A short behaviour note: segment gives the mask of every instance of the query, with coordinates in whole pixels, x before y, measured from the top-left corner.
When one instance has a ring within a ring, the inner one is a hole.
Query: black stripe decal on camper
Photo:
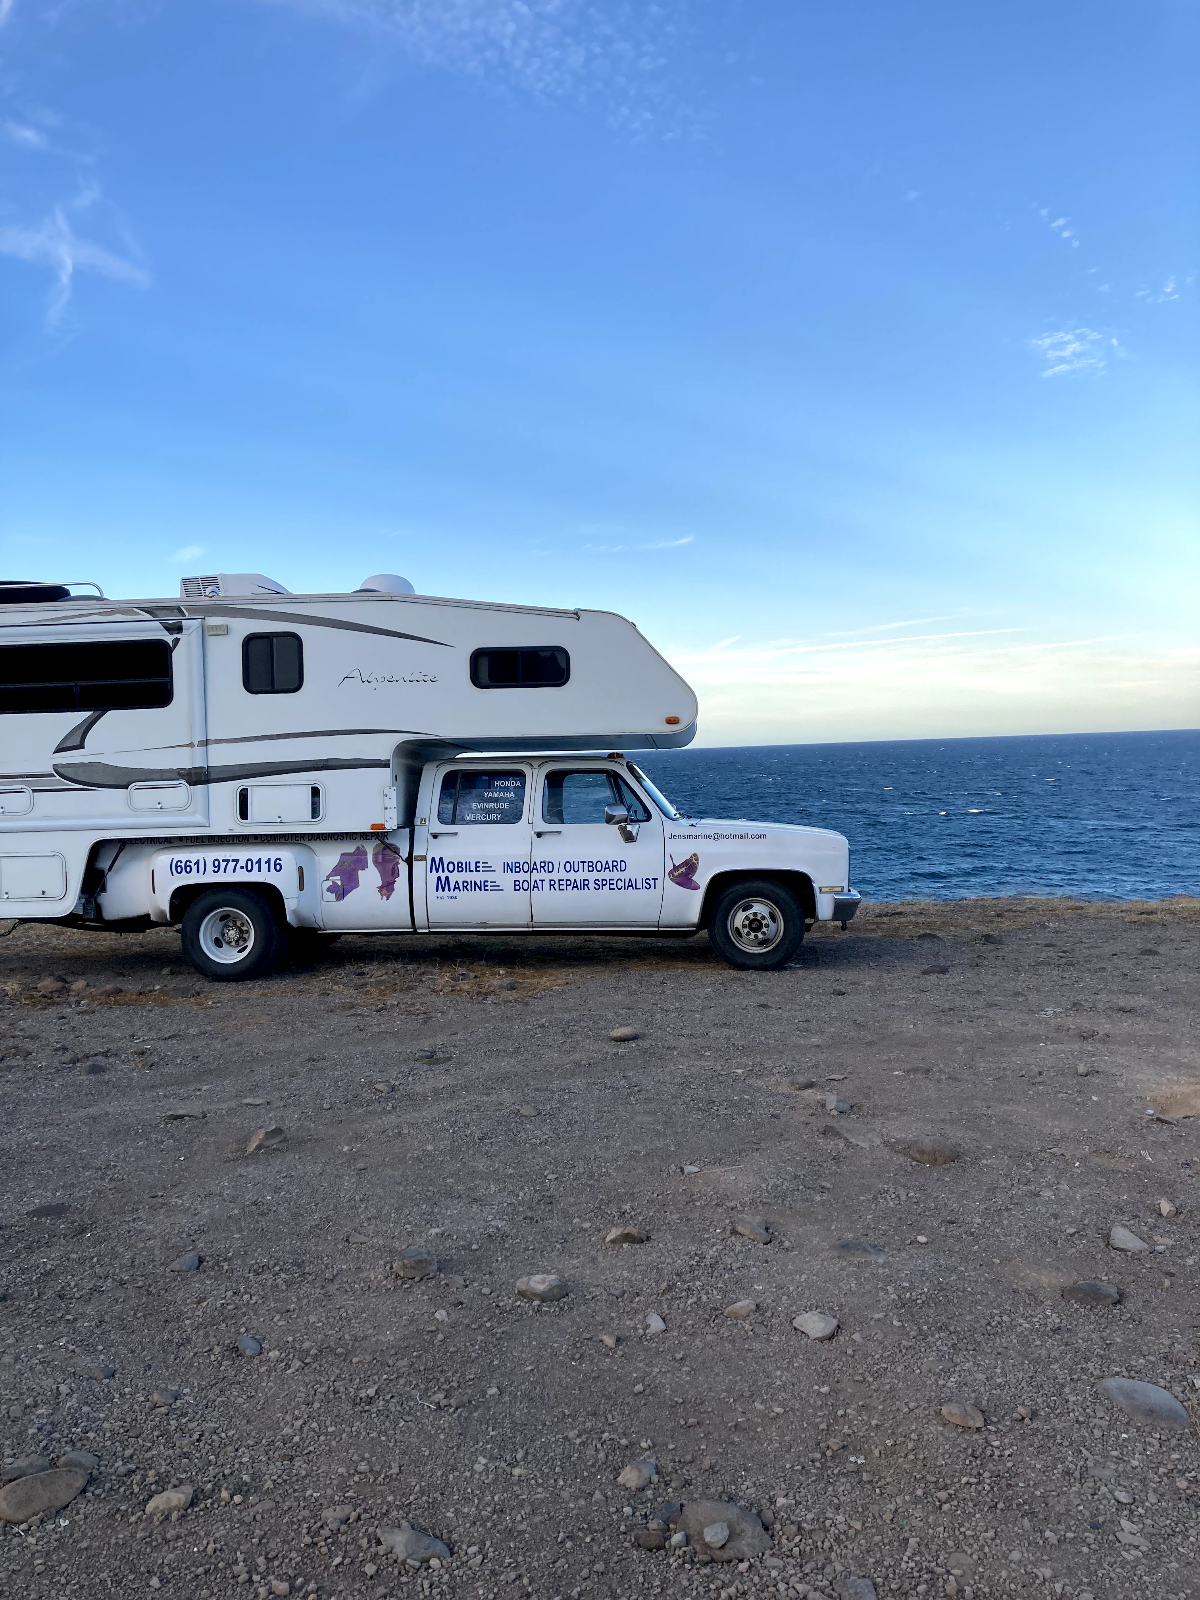
[[[347,758],[299,759],[291,762],[252,764],[221,767],[164,768],[127,768],[100,762],[90,762],[54,767],[57,776],[79,787],[105,789],[125,788],[134,783],[153,782],[185,782],[193,787],[259,778],[292,775],[303,777],[311,773],[352,770],[385,769],[390,767],[390,759]]]

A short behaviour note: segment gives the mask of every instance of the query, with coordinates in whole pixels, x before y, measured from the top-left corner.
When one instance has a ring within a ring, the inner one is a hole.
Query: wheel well
[[[725,889],[738,880],[753,878],[760,878],[778,881],[795,895],[806,919],[816,920],[816,896],[811,878],[802,872],[786,870],[768,870],[755,872],[744,869],[734,869],[715,874],[707,883],[702,905],[699,926],[707,927],[716,900]]]
[[[179,923],[194,900],[207,891],[226,886],[212,883],[202,883],[181,886],[172,893],[169,910],[171,924]],[[269,905],[278,922],[282,925],[287,925],[286,908],[282,894],[276,886],[268,883],[246,882],[230,882],[227,887],[255,892]]]

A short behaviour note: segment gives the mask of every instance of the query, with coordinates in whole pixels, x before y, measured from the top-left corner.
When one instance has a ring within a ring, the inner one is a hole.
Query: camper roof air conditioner
[[[194,600],[233,597],[250,597],[274,594],[287,595],[290,591],[274,580],[257,573],[223,573],[212,575],[182,578],[180,586],[180,598]]]

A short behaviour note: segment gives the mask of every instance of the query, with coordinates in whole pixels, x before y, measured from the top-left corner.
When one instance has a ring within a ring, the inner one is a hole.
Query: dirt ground
[[[0,1591],[24,1597],[180,1596],[579,1597],[782,1595],[907,1595],[1200,1596],[1197,1295],[1200,1060],[1196,1034],[1200,901],[1101,906],[1043,900],[868,907],[849,930],[817,929],[782,974],[734,973],[700,941],[345,938],[316,960],[250,986],[209,986],[183,965],[174,932],[109,937],[27,925],[0,939],[0,1138],[4,1172],[0,1274],[0,1443],[5,1461],[85,1449],[99,1458],[86,1491],[57,1514],[0,1532]],[[675,1503],[726,1498],[762,1516],[770,1549],[744,1562],[711,1560],[702,1540],[671,1547]],[[1160,1384],[1190,1408],[1192,1429],[1173,1431],[1120,1412],[1099,1386],[1110,1375]],[[375,1534],[406,1520],[451,1547],[435,1567],[404,1564]],[[516,1298],[518,1277],[560,1273],[570,1294],[551,1305]],[[436,1252],[437,1276],[407,1282],[391,1266],[413,1244]],[[194,1489],[191,1508],[164,1518],[144,1513],[150,1496],[179,1483]],[[1062,1289],[1091,1278],[1119,1288],[1119,1306],[1075,1304]],[[902,1152],[916,1139],[948,1141],[958,1159],[930,1167]],[[809,1310],[838,1319],[834,1337],[814,1342],[791,1321]],[[617,1483],[621,1469],[650,1455],[658,1476],[641,1491]],[[769,1244],[735,1235],[730,1220],[746,1212],[769,1221]],[[978,1407],[985,1426],[963,1429],[941,1415],[951,1401]],[[1149,1248],[1121,1254],[1106,1243],[1117,1223]],[[650,1235],[621,1248],[603,1242],[621,1224]],[[279,1127],[282,1139],[246,1155],[255,1129]],[[199,1270],[171,1270],[191,1250]]]

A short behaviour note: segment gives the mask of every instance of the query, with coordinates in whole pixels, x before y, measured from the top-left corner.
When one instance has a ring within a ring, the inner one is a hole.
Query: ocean
[[[787,822],[831,828],[848,836],[851,846],[853,886],[871,900],[954,899],[976,896],[1064,895],[1084,899],[1157,899],[1181,894],[1200,895],[1200,730],[1166,732],[1002,737],[685,750],[635,754],[634,759],[680,810],[696,816]]]

